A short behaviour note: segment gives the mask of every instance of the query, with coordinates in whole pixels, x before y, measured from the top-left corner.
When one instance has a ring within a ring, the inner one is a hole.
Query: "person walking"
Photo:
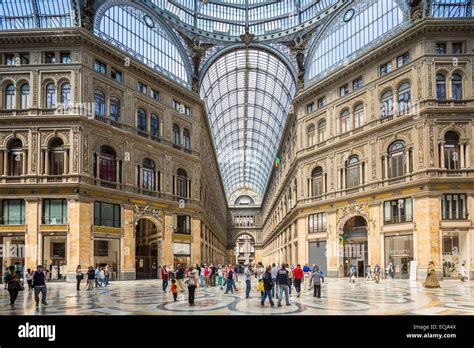
[[[177,292],[178,292],[177,288],[176,281],[175,279],[171,279],[171,283],[170,292],[171,292],[173,296],[174,302],[177,302]]]
[[[350,283],[355,283],[355,278],[356,270],[354,265],[352,265],[350,266],[349,275],[349,279]]]
[[[297,293],[297,297],[300,297],[301,289],[301,285],[304,274],[300,264],[297,264],[297,266],[293,271],[294,280],[295,288]]]
[[[380,267],[377,263],[376,266],[374,268],[374,274],[375,282],[378,283],[379,283],[380,275]]]
[[[289,277],[288,286],[290,298],[292,295],[292,286],[294,281],[293,270],[293,266],[290,266],[290,268],[287,264],[287,267],[289,267],[288,272]]]
[[[251,280],[252,272],[251,267],[248,263],[244,269],[244,273],[246,285],[246,299],[249,299],[250,297],[251,285]]]
[[[205,286],[205,265],[202,264],[200,270],[199,278],[200,280],[200,286],[203,287]]]
[[[178,264],[177,267],[176,274],[177,286],[179,290],[179,292],[184,292],[183,286],[184,270],[181,264]]]
[[[271,271],[272,283],[272,297],[275,298],[276,286],[276,280],[278,273],[278,268],[274,262],[272,265]]]
[[[266,298],[268,297],[271,307],[274,307],[274,303],[272,299],[273,286],[271,272],[271,268],[272,267],[268,266],[265,273],[264,273],[262,278],[263,284],[263,294],[261,300],[261,306],[264,307]]]
[[[33,277],[32,272],[30,268],[28,268],[26,274],[25,273],[25,278],[27,282],[28,286],[28,291],[32,291],[33,287],[32,288]]]
[[[10,298],[10,304],[11,310],[15,310],[15,302],[18,296],[19,291],[23,290],[23,286],[21,285],[20,278],[16,271],[16,269],[13,265],[8,268],[9,273],[5,276],[5,283],[6,283]]]
[[[46,275],[41,265],[38,265],[36,271],[33,275],[33,285],[35,297],[36,307],[39,307],[39,293],[41,293],[42,294],[41,299],[41,303],[44,305],[48,305],[47,300],[46,302],[47,292],[47,288],[45,280],[46,280]]]
[[[320,271],[319,273],[319,268],[316,267],[315,271],[312,274],[310,282],[310,285],[313,285],[314,289],[314,293],[313,296],[319,298],[321,298],[321,282],[324,282],[324,278]]]
[[[100,269],[98,265],[95,270],[94,276],[95,282],[95,287],[97,288],[99,285],[99,281]]]
[[[95,271],[92,266],[89,266],[87,274],[87,284],[86,288],[87,290],[91,290],[93,289],[93,285],[95,281]]]
[[[465,264],[463,263],[460,268],[461,280],[463,282],[465,282],[467,278],[467,273],[466,271]]]
[[[190,306],[195,306],[195,293],[197,285],[197,272],[192,265],[189,267],[188,276],[188,301]]]
[[[76,286],[77,291],[80,291],[80,284],[84,276],[81,270],[81,265],[78,265],[76,269],[76,276],[77,288]]]
[[[279,293],[278,298],[278,307],[281,307],[282,297],[283,299],[283,292],[285,295],[286,305],[288,306],[292,304],[289,301],[289,288],[288,290],[289,282],[289,273],[287,269],[286,268],[286,264],[283,263],[281,267],[278,271],[276,280],[278,284]]]
[[[166,292],[168,286],[169,274],[169,270],[166,265],[163,265],[161,269],[162,287],[163,292]]]
[[[234,272],[232,268],[233,267],[230,267],[227,273],[227,278],[226,285],[227,285],[225,294],[228,294],[229,290],[233,293],[231,294],[235,293],[233,291],[233,280]]]
[[[367,275],[366,278],[367,281],[371,281],[373,280],[371,267],[372,266],[368,265],[366,271]]]
[[[221,266],[219,266],[218,271],[218,284],[221,290],[222,290],[223,275],[223,271]]]
[[[111,270],[108,264],[107,263],[104,269],[104,273],[105,275],[104,279],[104,283],[106,287],[109,285],[110,274]]]
[[[308,263],[306,263],[303,267],[303,271],[304,277],[303,286],[304,290],[309,290],[310,271],[310,268]]]

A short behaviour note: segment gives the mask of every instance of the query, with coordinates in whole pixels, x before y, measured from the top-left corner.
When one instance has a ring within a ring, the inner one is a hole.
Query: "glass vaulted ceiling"
[[[296,87],[292,73],[282,61],[268,52],[254,48],[243,48],[221,55],[208,69],[202,78],[200,93],[206,104],[225,190],[228,198],[236,192],[250,190],[261,198],[265,190],[285,122],[290,103],[295,93]]]

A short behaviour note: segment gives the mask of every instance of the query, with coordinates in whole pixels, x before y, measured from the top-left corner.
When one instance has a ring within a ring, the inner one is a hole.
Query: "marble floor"
[[[0,291],[0,315],[116,315],[227,315],[385,315],[474,315],[474,281],[462,283],[458,280],[441,281],[441,289],[424,289],[420,281],[416,283],[405,280],[383,280],[378,284],[361,280],[351,285],[347,279],[328,278],[322,288],[322,298],[318,299],[312,297],[312,291],[305,291],[300,298],[292,297],[290,306],[286,306],[271,308],[268,303],[264,308],[260,307],[259,294],[256,289],[256,281],[252,282],[251,299],[245,300],[245,284],[242,280],[237,284],[238,292],[227,295],[219,287],[205,288],[197,288],[195,307],[188,306],[186,292],[178,297],[178,301],[174,302],[171,294],[162,292],[160,280],[149,280],[114,282],[108,287],[86,291],[83,286],[80,292],[76,291],[74,283],[48,283],[48,305],[36,309],[34,303],[34,295],[28,290],[21,292],[16,302],[16,310],[10,310],[8,291]]]

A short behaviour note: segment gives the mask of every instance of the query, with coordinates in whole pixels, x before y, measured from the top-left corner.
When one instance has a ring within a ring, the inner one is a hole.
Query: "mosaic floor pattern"
[[[48,283],[48,305],[35,308],[33,292],[21,291],[16,303],[16,310],[10,310],[8,291],[0,291],[0,315],[142,315],[229,315],[387,315],[474,315],[474,282],[462,282],[453,280],[443,281],[440,289],[423,289],[421,282],[414,283],[407,280],[382,280],[380,284],[360,280],[354,284],[350,284],[347,279],[328,278],[322,288],[322,298],[318,299],[312,297],[312,291],[304,291],[300,298],[292,297],[290,306],[286,306],[271,308],[267,302],[265,308],[260,306],[260,299],[256,282],[252,282],[251,299],[245,299],[245,284],[242,280],[237,284],[238,292],[226,295],[219,287],[205,288],[197,288],[195,307],[190,307],[187,302],[187,291],[178,297],[178,302],[174,302],[171,294],[162,292],[161,280],[150,280],[114,282],[107,288],[97,288],[88,292],[82,287],[81,292],[76,291],[75,284]]]

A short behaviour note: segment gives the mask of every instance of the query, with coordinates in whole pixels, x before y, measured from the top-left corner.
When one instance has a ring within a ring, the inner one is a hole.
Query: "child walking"
[[[173,279],[171,281],[171,289],[170,291],[173,295],[174,302],[178,301],[177,300],[177,288],[176,281],[177,280]]]

